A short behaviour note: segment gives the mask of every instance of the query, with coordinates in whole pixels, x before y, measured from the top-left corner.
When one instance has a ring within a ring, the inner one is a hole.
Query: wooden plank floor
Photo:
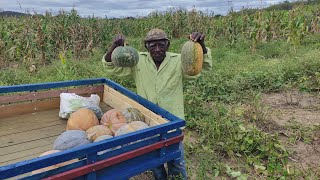
[[[66,130],[66,126],[67,120],[60,119],[58,116],[59,108],[56,109],[21,115],[4,118],[0,118],[0,166],[6,165],[14,163],[25,160],[28,160],[37,157],[42,153],[49,150],[52,150],[54,140],[62,133]],[[103,112],[105,112],[113,108],[104,103],[100,103],[100,106]]]
[[[53,143],[57,136],[64,132],[66,128],[66,124],[67,120],[63,120],[58,118],[59,108],[51,110],[22,115],[16,116],[0,119],[0,166],[6,165],[25,160],[31,159],[40,155],[40,154],[53,148]]]

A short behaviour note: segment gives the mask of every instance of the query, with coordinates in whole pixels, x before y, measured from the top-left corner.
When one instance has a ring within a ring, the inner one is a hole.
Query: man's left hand
[[[205,37],[205,34],[198,32],[194,32],[189,35],[189,39],[195,42],[198,42],[202,47],[204,55],[205,53],[206,55],[207,51],[204,41]]]

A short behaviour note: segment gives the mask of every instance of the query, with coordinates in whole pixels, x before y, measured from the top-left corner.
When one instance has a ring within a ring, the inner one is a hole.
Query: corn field
[[[171,38],[183,38],[193,31],[199,31],[205,33],[207,38],[206,42],[210,47],[214,47],[220,39],[225,40],[229,46],[234,46],[239,40],[247,40],[250,44],[252,52],[254,54],[258,43],[280,40],[287,40],[294,48],[300,45],[303,40],[303,38],[311,34],[320,33],[320,5],[306,5],[300,4],[288,11],[283,11],[277,10],[267,11],[259,10],[252,12],[247,11],[235,12],[231,12],[226,16],[220,16],[195,10],[188,11],[183,9],[169,9],[164,12],[153,12],[146,17],[117,19],[90,17],[88,18],[81,18],[75,9],[70,12],[61,11],[56,17],[48,12],[44,15],[36,15],[20,17],[0,17],[0,68],[7,67],[12,63],[20,62],[27,65],[38,64],[43,65],[59,59],[59,55],[69,53],[76,59],[80,59],[91,54],[94,48],[106,48],[115,34],[120,33],[133,38],[143,38],[148,30],[155,27],[164,29]]]

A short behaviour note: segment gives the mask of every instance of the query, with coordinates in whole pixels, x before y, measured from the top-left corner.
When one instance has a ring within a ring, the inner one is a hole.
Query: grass
[[[309,45],[301,46],[296,53],[289,51],[290,47],[282,48],[288,46],[283,42],[259,45],[256,54],[250,54],[246,45],[238,44],[238,46],[232,49],[225,47],[215,49],[213,54],[215,62],[215,66],[210,74],[187,84],[185,89],[186,98],[187,124],[189,128],[196,132],[204,141],[200,143],[203,149],[211,149],[206,154],[207,161],[212,159],[210,163],[217,167],[221,162],[221,157],[226,157],[244,162],[244,167],[248,166],[252,168],[245,169],[239,167],[245,173],[256,178],[293,178],[300,173],[290,174],[287,168],[288,162],[288,152],[285,148],[279,141],[277,133],[271,134],[258,128],[256,124],[266,121],[265,116],[268,112],[263,107],[258,98],[260,93],[274,92],[292,88],[299,88],[300,90],[319,93],[317,88],[319,79],[318,75],[319,71],[320,63],[317,58],[320,54],[318,50]],[[305,129],[301,125],[299,130],[293,130],[297,133],[291,135],[291,139],[297,139],[297,136],[311,137],[310,131],[302,131]],[[264,55],[259,53],[269,54],[268,52],[277,52],[277,56],[272,56],[266,59]],[[249,104],[251,106],[249,115],[242,107]],[[225,168],[220,173],[230,176]],[[213,159],[209,157],[217,155],[219,158]],[[210,178],[212,174],[209,174],[205,179]],[[299,131],[307,134],[298,134]]]
[[[249,43],[244,40],[231,47],[226,45],[223,40],[214,47],[211,46],[214,64],[212,71],[194,81],[185,82],[184,86],[187,128],[186,132],[185,151],[189,176],[198,179],[232,178],[243,179],[294,179],[298,177],[309,178],[315,177],[311,170],[303,173],[299,169],[292,171],[289,166],[289,153],[285,146],[279,140],[279,134],[275,132],[268,132],[258,127],[259,123],[267,122],[266,116],[268,112],[260,102],[261,93],[275,92],[293,88],[297,88],[303,91],[319,93],[320,79],[319,43],[314,37],[309,37],[298,47],[296,52],[292,50],[290,45],[283,41],[268,43],[258,44],[256,53],[252,55]],[[36,71],[29,72],[29,68],[22,65],[18,68],[3,69],[0,73],[1,85],[10,85],[30,83],[47,82],[102,77],[110,78],[135,92],[135,86],[132,80],[118,79],[106,74],[101,65],[101,60],[104,50],[95,49],[92,56],[81,60],[73,60],[72,54],[66,55],[66,65],[59,60],[50,60],[54,63],[49,65],[36,67]],[[305,127],[293,126],[291,140],[294,144],[300,136],[309,141],[312,136],[312,130],[303,134]],[[171,43],[170,51],[179,52],[186,39],[174,39]],[[129,44],[141,51],[144,49],[141,39],[137,38],[128,38]],[[189,141],[190,137],[194,137],[195,141]],[[315,132],[320,128],[314,128]]]

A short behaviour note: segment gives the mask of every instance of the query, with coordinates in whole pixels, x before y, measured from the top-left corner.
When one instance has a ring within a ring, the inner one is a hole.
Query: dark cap
[[[146,42],[157,40],[169,40],[166,33],[163,30],[155,28],[156,29],[151,29],[147,34],[145,39],[145,43]]]

